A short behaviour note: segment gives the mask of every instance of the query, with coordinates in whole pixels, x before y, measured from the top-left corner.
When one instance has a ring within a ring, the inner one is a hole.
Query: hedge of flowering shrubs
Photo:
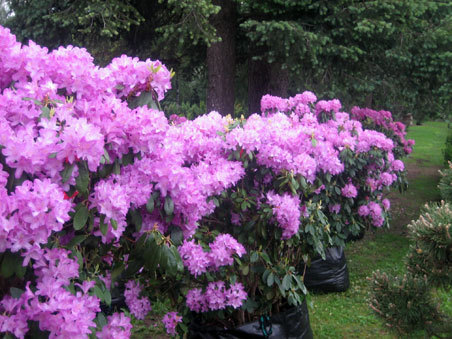
[[[382,198],[383,190],[403,180],[403,164],[394,152],[394,141],[379,132],[365,128],[341,109],[340,101],[318,101],[313,93],[307,92],[288,99],[265,96],[262,101],[262,114],[254,114],[247,119],[234,120],[214,112],[190,121],[177,117],[168,120],[156,105],[170,87],[171,72],[158,61],[142,61],[124,56],[115,59],[105,68],[96,67],[86,50],[70,46],[51,51],[32,43],[22,46],[8,30],[0,27],[0,245],[2,299],[0,303],[0,331],[21,338],[36,331],[46,332],[51,337],[79,337],[118,338],[131,336],[130,315],[142,320],[150,310],[153,298],[168,298],[175,308],[162,319],[169,334],[183,332],[194,317],[234,326],[259,315],[276,311],[285,305],[301,305],[306,292],[301,265],[315,255],[323,255],[325,247],[343,244],[346,230],[356,234],[364,225],[384,226],[390,202]],[[115,308],[111,300],[124,296],[128,311]]]

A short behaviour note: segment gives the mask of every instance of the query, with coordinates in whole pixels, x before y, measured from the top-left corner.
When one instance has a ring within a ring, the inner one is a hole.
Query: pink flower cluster
[[[379,203],[372,201],[367,204],[368,205],[363,205],[359,207],[358,212],[360,216],[365,217],[369,216],[372,220],[372,224],[377,227],[381,227],[382,226],[384,222],[384,218],[382,214],[383,211]],[[386,202],[383,204],[389,208],[389,204]]]
[[[195,312],[206,312],[209,310],[213,311],[217,310],[224,309],[228,306],[235,308],[241,307],[242,303],[247,299],[247,295],[242,284],[238,282],[230,285],[229,289],[227,289],[223,281],[219,281],[215,282],[210,282],[207,287],[204,293],[201,288],[197,288],[189,290],[186,297],[186,303],[189,309]]]
[[[223,266],[229,266],[233,264],[233,255],[235,254],[240,257],[247,252],[242,245],[229,234],[219,234],[212,243],[209,244],[210,251],[204,251],[201,245],[197,244],[193,239],[189,241],[185,240],[183,244],[178,249],[184,264],[188,269],[190,273],[196,277],[206,272],[208,268],[216,270]]]
[[[96,327],[94,320],[100,310],[98,298],[87,293],[94,286],[95,282],[84,281],[81,285],[77,284],[80,290],[73,294],[67,290],[72,278],[78,277],[79,266],[75,260],[68,258],[69,252],[61,249],[45,250],[35,250],[33,256],[35,260],[33,266],[37,279],[36,290],[33,292],[28,283],[25,292],[17,299],[6,295],[0,303],[0,328],[2,332],[9,332],[20,338],[24,338],[28,330],[27,320],[38,321],[41,330],[50,332],[50,338],[65,337],[87,337],[91,332],[91,327]]]
[[[356,120],[360,121],[364,123],[369,120],[376,126],[371,126],[379,128],[382,132],[386,132],[388,136],[392,137],[393,134],[397,141],[403,149],[403,150],[406,155],[412,153],[412,147],[415,143],[414,140],[408,140],[404,137],[406,137],[405,125],[403,123],[394,121],[391,112],[382,110],[378,111],[373,110],[368,108],[361,108],[356,106],[351,109],[351,117]]]
[[[127,306],[132,314],[138,319],[143,320],[151,309],[150,302],[148,298],[144,297],[139,298],[142,289],[139,283],[133,280],[129,280],[125,285],[124,295]]]
[[[169,312],[163,317],[162,322],[164,323],[167,333],[171,335],[176,335],[176,327],[178,323],[182,322],[182,317],[177,314],[177,312]]]
[[[0,221],[2,226],[0,228],[0,252],[10,249],[13,253],[21,250],[30,251],[39,249],[39,245],[47,243],[51,233],[62,229],[64,223],[70,219],[68,213],[72,208],[71,204],[68,200],[64,200],[63,190],[56,184],[47,179],[36,179],[32,182],[27,180],[22,183],[22,185],[16,187],[15,191],[8,195],[3,185],[0,189],[0,197],[2,197],[2,203],[0,207]]]
[[[96,333],[97,338],[102,339],[113,339],[111,338],[125,339],[130,338],[132,327],[129,316],[128,318],[124,313],[117,312],[107,318],[108,324],[103,327],[101,331]]]
[[[344,197],[350,198],[354,198],[357,196],[358,192],[356,188],[352,183],[347,183],[341,190],[341,192]]]
[[[293,196],[287,193],[283,195],[279,195],[271,191],[267,193],[267,201],[273,208],[273,213],[279,225],[283,229],[282,238],[287,240],[297,233],[299,228],[300,222],[300,200],[298,196]]]

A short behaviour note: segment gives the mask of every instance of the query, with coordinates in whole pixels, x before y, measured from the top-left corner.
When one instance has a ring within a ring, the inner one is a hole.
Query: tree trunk
[[[285,98],[288,96],[289,78],[289,73],[287,68],[283,69],[281,63],[275,63],[270,64],[269,94]]]
[[[221,38],[221,42],[213,43],[207,50],[208,85],[207,92],[207,109],[209,112],[213,110],[218,111],[221,115],[234,114],[234,102],[235,98],[234,93],[235,59],[235,41],[236,19],[236,8],[234,0],[213,0],[214,5],[221,5],[221,9],[219,13],[212,18],[212,25],[217,29],[217,35]]]
[[[279,96],[284,98],[288,96],[289,78],[289,73],[287,69],[283,69],[281,63],[275,63],[269,64],[264,60],[259,60],[255,61],[250,59],[249,63],[248,86],[248,105],[250,114],[260,112],[260,102],[263,95],[268,94]]]

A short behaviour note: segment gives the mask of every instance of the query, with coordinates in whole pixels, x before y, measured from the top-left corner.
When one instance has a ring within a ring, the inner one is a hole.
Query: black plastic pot
[[[326,249],[326,259],[324,260],[320,257],[311,261],[311,266],[307,267],[304,279],[304,283],[308,290],[316,292],[345,292],[349,287],[350,283],[349,278],[349,274],[343,247],[334,247]]]
[[[218,327],[210,326],[204,326],[194,323],[189,327],[188,339],[261,339],[265,338],[276,339],[313,339],[312,331],[310,326],[309,317],[306,300],[302,305],[298,307],[293,307],[283,312],[274,315],[270,317],[266,317],[262,316],[258,321],[248,323],[233,329],[222,329]]]

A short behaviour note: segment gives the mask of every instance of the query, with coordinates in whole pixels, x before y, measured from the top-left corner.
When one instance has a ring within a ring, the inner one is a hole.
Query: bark
[[[221,115],[233,114],[235,97],[234,92],[235,60],[235,42],[236,20],[236,6],[234,0],[213,0],[214,5],[221,5],[221,9],[219,13],[213,17],[211,23],[216,28],[217,34],[221,39],[221,42],[213,43],[207,50],[208,85],[207,92],[207,109],[209,112],[213,110],[218,111]]]
[[[248,106],[249,114],[258,113],[260,112],[260,103],[262,96],[268,93],[269,87],[269,76],[270,78],[269,64],[264,60],[255,60],[249,59],[248,78]]]
[[[275,63],[269,64],[264,60],[249,60],[248,87],[248,105],[250,114],[260,112],[260,102],[263,95],[268,94],[283,97],[288,97],[289,77],[289,73],[287,69],[283,69],[281,63]]]
[[[281,63],[272,63],[270,66],[270,73],[269,94],[282,97],[284,98],[288,96],[289,78],[289,73],[287,68],[285,69],[283,68]]]

